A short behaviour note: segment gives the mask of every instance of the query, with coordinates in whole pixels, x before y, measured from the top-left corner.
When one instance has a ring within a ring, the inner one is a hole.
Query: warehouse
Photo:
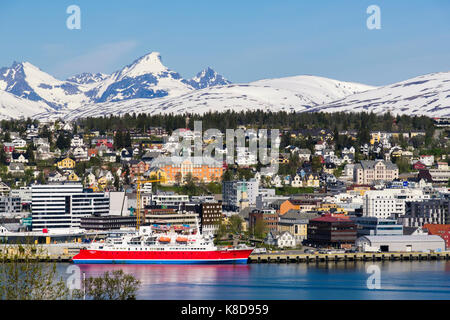
[[[445,242],[441,237],[434,235],[398,235],[396,236],[362,236],[356,240],[356,247],[362,251],[366,252],[369,251],[392,252],[416,252],[433,251],[437,252],[445,250]]]

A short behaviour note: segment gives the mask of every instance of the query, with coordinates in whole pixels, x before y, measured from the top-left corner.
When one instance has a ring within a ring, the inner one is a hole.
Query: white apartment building
[[[245,147],[238,147],[236,148],[237,154],[237,156],[235,161],[237,165],[242,166],[248,166],[257,164],[257,152],[253,153],[249,151],[249,148]]]
[[[15,148],[25,148],[26,146],[26,141],[20,138],[18,138],[13,140],[12,139],[12,143],[13,143]]]
[[[450,177],[450,170],[440,169],[430,169],[429,172],[430,175],[433,181],[433,182],[442,183],[446,183],[449,181]]]
[[[222,185],[222,199],[223,205],[238,208],[236,207],[240,207],[240,202],[242,198],[242,194],[245,193],[247,194],[248,206],[256,206],[256,198],[258,194],[259,190],[259,181],[255,179],[251,179],[248,181],[224,181]]]
[[[434,160],[434,155],[420,155],[419,160],[422,163],[426,166],[430,167],[434,164],[435,158]]]
[[[156,205],[177,206],[179,206],[185,204],[189,202],[189,196],[187,195],[167,194],[155,194],[157,195],[152,195],[152,202]]]
[[[75,136],[71,139],[71,148],[82,147],[84,145],[84,141],[83,140],[80,136],[77,135]]]
[[[95,214],[98,215],[108,215],[110,206],[109,198],[103,193],[84,192],[82,184],[76,183],[61,183],[63,184],[32,185],[32,231],[37,230],[59,228],[80,228],[80,218]]]
[[[429,195],[423,193],[423,190],[419,189],[412,189],[406,188],[404,189],[394,189],[374,190],[366,191],[363,197],[363,216],[367,217],[388,218],[396,218],[405,215],[406,209],[406,202],[419,201],[430,199]]]
[[[21,187],[18,189],[12,189],[10,192],[10,196],[14,198],[20,198],[21,203],[31,203],[32,199],[32,194],[31,187]]]

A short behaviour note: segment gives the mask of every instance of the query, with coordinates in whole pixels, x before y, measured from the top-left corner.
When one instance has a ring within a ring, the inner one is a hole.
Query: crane
[[[142,181],[140,176],[139,175],[136,182],[137,184],[137,206],[136,217],[137,221],[136,228],[138,230],[141,223],[141,202],[142,204],[141,197],[141,185],[146,184],[144,183],[164,182],[165,180],[164,178],[160,176],[159,179],[143,180]]]

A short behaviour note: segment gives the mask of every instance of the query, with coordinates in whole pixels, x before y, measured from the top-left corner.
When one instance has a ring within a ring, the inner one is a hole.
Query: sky
[[[409,1],[351,0],[270,1],[262,0],[202,0],[184,1],[166,0],[162,1],[144,0],[113,1],[93,0],[8,1],[2,0],[0,4],[0,67],[9,66],[15,61],[27,61],[60,79],[84,72],[96,72],[111,73],[131,63],[139,57],[153,51],[161,52],[163,64],[188,79],[208,65],[234,83],[307,74],[374,85],[385,85],[427,73],[450,71],[450,0]],[[380,9],[381,29],[368,30],[366,22],[370,15],[366,12],[369,5],[377,5]],[[66,22],[70,15],[66,11],[71,4],[80,7],[80,29],[67,29]]]

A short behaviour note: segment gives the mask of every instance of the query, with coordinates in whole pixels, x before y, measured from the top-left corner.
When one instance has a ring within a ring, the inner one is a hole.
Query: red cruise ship
[[[172,228],[165,232],[155,232],[151,226],[142,226],[138,231],[117,237],[109,237],[103,242],[92,242],[88,247],[72,258],[73,262],[77,264],[226,264],[246,264],[249,256],[252,252],[253,248],[242,245],[235,247],[228,247],[220,248],[215,246],[212,237],[204,236],[200,233],[181,234]]]

